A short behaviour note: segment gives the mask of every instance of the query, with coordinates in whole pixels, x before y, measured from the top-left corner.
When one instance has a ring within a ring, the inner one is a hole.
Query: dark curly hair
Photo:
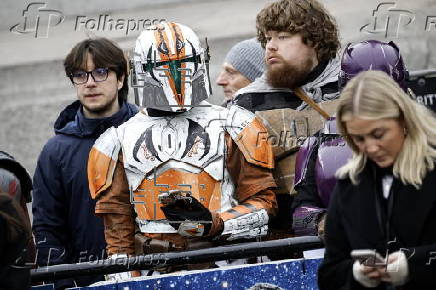
[[[325,61],[335,57],[340,47],[339,35],[337,27],[333,18],[319,2],[315,0],[281,0],[270,4],[261,10],[257,16],[256,23],[258,39],[265,49],[266,39],[265,34],[269,31],[285,31],[294,34],[300,34],[302,38],[303,43],[315,49],[319,62]]]

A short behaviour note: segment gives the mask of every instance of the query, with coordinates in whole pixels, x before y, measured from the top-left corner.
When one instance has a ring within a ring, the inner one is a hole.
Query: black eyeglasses
[[[89,75],[91,75],[94,81],[97,82],[102,82],[108,79],[108,73],[109,69],[107,68],[97,68],[91,71],[76,71],[70,74],[70,78],[73,83],[77,85],[86,83],[89,79]]]

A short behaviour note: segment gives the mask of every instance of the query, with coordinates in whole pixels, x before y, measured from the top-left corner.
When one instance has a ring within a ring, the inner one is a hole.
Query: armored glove
[[[191,196],[189,198],[177,199],[172,203],[167,204],[161,208],[168,220],[171,221],[171,226],[178,230],[178,233],[183,236],[194,237],[206,236],[209,232],[212,226],[212,217],[211,212],[196,199]]]
[[[138,271],[128,271],[130,272],[126,272],[107,274],[105,277],[107,282],[108,281],[118,282],[128,280],[133,277],[138,277],[142,274]],[[112,259],[110,260],[114,262],[112,263],[126,263],[125,260],[129,257],[125,254],[114,254],[108,257],[108,259]]]

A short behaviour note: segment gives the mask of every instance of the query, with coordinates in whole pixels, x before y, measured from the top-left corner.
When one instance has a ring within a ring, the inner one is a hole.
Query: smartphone
[[[169,205],[173,204],[178,200],[185,200],[189,202],[189,204],[192,200],[192,198],[189,193],[187,195],[185,192],[178,190],[170,190],[170,191],[162,193],[158,195],[158,201],[164,205]]]
[[[385,266],[387,261],[386,260],[386,259],[381,256],[376,250],[372,249],[362,249],[358,250],[352,250],[351,253],[351,257],[356,260],[359,260],[360,263],[365,265],[368,266],[374,267],[375,266]]]

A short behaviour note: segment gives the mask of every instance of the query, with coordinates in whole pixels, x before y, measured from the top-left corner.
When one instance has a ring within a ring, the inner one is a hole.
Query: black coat
[[[401,289],[436,289],[436,169],[428,173],[424,179],[422,186],[419,190],[410,185],[405,185],[395,177],[392,185],[391,192],[393,199],[391,215],[390,237],[386,238],[386,222],[387,202],[383,203],[384,199],[380,197],[381,203],[381,219],[377,218],[376,201],[377,195],[381,197],[380,177],[373,163],[369,163],[360,175],[360,181],[358,185],[353,185],[349,179],[338,180],[329,208],[326,223],[326,251],[323,263],[319,269],[318,281],[320,289],[365,289],[353,278],[352,271],[353,261],[350,256],[351,249],[376,249],[381,255],[386,256],[387,250],[391,253],[403,248],[408,259],[409,271],[409,282]],[[386,284],[380,284],[380,286],[372,289],[386,289]]]
[[[49,140],[44,147],[39,157],[34,177],[33,202],[33,229],[38,252],[37,257],[37,266],[74,263],[97,260],[105,257],[105,248],[104,227],[102,219],[94,214],[95,202],[90,195],[87,174],[87,164],[89,152],[95,141],[105,130],[113,126],[118,126],[136,114],[138,110],[135,106],[123,102],[119,111],[110,117],[95,119],[89,119],[84,117],[79,100],[76,101],[62,111],[54,126],[56,135]],[[95,281],[92,277],[82,277],[76,279],[78,286],[85,286]],[[70,286],[71,281],[62,280],[57,282],[56,287],[66,285]]]

